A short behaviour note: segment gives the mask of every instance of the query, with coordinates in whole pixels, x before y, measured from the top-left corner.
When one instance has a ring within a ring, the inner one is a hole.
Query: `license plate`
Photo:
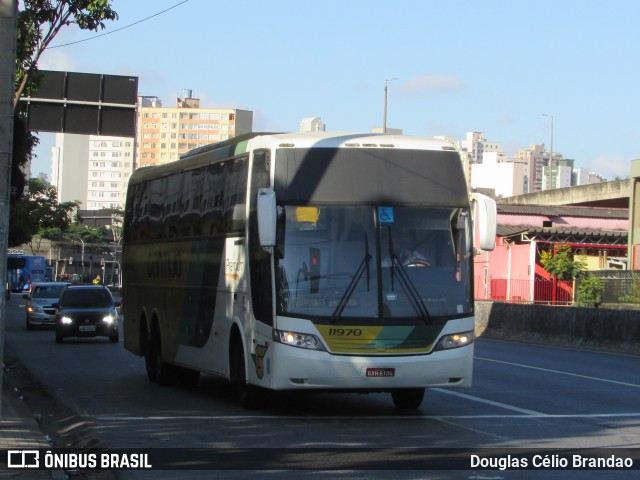
[[[95,332],[96,330],[96,326],[94,325],[80,325],[79,327],[79,331],[82,332]]]
[[[395,368],[389,368],[367,367],[365,373],[365,377],[395,377]]]

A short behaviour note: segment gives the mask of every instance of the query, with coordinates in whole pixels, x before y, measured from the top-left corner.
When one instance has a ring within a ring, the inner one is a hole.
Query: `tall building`
[[[483,154],[482,163],[471,163],[471,187],[480,190],[493,190],[496,197],[508,197],[516,195],[520,195],[524,193],[525,179],[525,165],[520,162],[507,161],[505,153],[499,152],[488,152]]]
[[[484,153],[503,153],[503,148],[501,143],[487,141],[485,134],[481,132],[470,131],[466,133],[465,139],[455,143],[460,153],[461,160],[463,164],[463,168],[467,177],[467,181],[469,185],[473,185],[472,174],[472,164],[482,164]]]
[[[465,139],[458,142],[458,148],[462,156],[463,162],[470,164],[478,163],[482,163],[484,153],[497,152],[502,154],[503,150],[502,143],[487,141],[485,134],[481,132],[475,132],[471,131],[466,133]]]
[[[133,170],[133,138],[89,135],[65,134],[56,134],[56,143],[52,150],[51,179],[58,192],[58,202],[81,201],[81,209],[91,210],[124,208],[128,180]]]
[[[602,176],[596,173],[592,172],[585,168],[574,168],[572,174],[572,185],[576,186],[583,185],[599,183],[606,181]]]
[[[563,188],[570,187],[573,183],[573,171],[575,160],[571,159],[557,158],[554,153],[554,161],[551,167],[547,166],[543,168],[543,180],[542,189],[545,190],[557,188]]]
[[[545,168],[549,166],[550,154],[543,143],[542,145],[531,145],[529,150],[518,150],[516,153],[516,159],[520,161],[524,161],[528,163],[528,183],[529,187],[526,193],[530,193],[551,188],[559,188],[556,186],[552,186],[550,180],[550,170]],[[553,160],[552,164],[554,167],[553,172],[560,165],[566,166],[562,154],[553,151]],[[565,179],[565,174],[564,169],[560,169],[563,173],[560,178]],[[559,185],[555,180],[552,184]],[[562,184],[567,182],[563,179]]]
[[[244,110],[227,108],[201,108],[199,99],[193,98],[191,90],[184,90],[182,96],[178,98],[175,107],[163,107],[159,97],[138,97],[138,115],[135,168],[168,163],[179,159],[181,154],[198,147],[224,140],[252,131],[253,112]]]
[[[230,138],[236,135],[252,131],[253,112],[236,109],[200,108],[200,100],[191,97],[191,91],[185,90],[177,100],[176,107],[165,108],[158,97],[138,97],[137,139],[122,137],[92,136],[69,134],[56,134],[56,145],[52,149],[51,176],[53,185],[57,188],[59,202],[81,201],[81,209],[92,210],[124,208],[129,177],[136,168],[160,164],[178,160],[179,155],[194,148]]]

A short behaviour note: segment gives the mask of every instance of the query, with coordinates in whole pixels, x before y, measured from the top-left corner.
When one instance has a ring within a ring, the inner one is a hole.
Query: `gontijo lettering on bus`
[[[181,254],[179,250],[159,250],[150,252],[147,257],[147,276],[154,278],[180,278],[182,275],[182,265]]]

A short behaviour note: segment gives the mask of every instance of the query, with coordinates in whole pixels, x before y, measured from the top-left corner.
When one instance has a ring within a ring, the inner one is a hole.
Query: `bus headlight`
[[[458,333],[445,335],[439,340],[434,350],[436,351],[441,350],[446,350],[456,348],[463,347],[470,344],[474,341],[474,332],[472,331]]]
[[[274,342],[275,341],[283,344],[301,348],[321,351],[325,351],[325,348],[316,336],[311,334],[300,333],[288,331],[274,330],[273,335]]]

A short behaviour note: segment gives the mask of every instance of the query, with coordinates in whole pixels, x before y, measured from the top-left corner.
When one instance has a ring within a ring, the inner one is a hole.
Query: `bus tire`
[[[409,389],[400,389],[392,391],[391,394],[395,407],[398,409],[406,410],[419,408],[423,400],[425,392],[425,388],[411,388]]]
[[[248,384],[247,379],[247,374],[245,364],[244,350],[242,345],[237,341],[234,346],[232,358],[232,369],[233,375],[232,380],[235,384],[236,395],[241,406],[247,410],[253,410],[259,408],[262,403],[261,393],[258,387]]]
[[[145,355],[145,365],[148,378],[151,381],[163,385],[171,385],[176,383],[176,375],[175,368],[171,365],[163,361],[162,356],[161,338],[157,328],[153,328],[151,333],[151,337]]]

